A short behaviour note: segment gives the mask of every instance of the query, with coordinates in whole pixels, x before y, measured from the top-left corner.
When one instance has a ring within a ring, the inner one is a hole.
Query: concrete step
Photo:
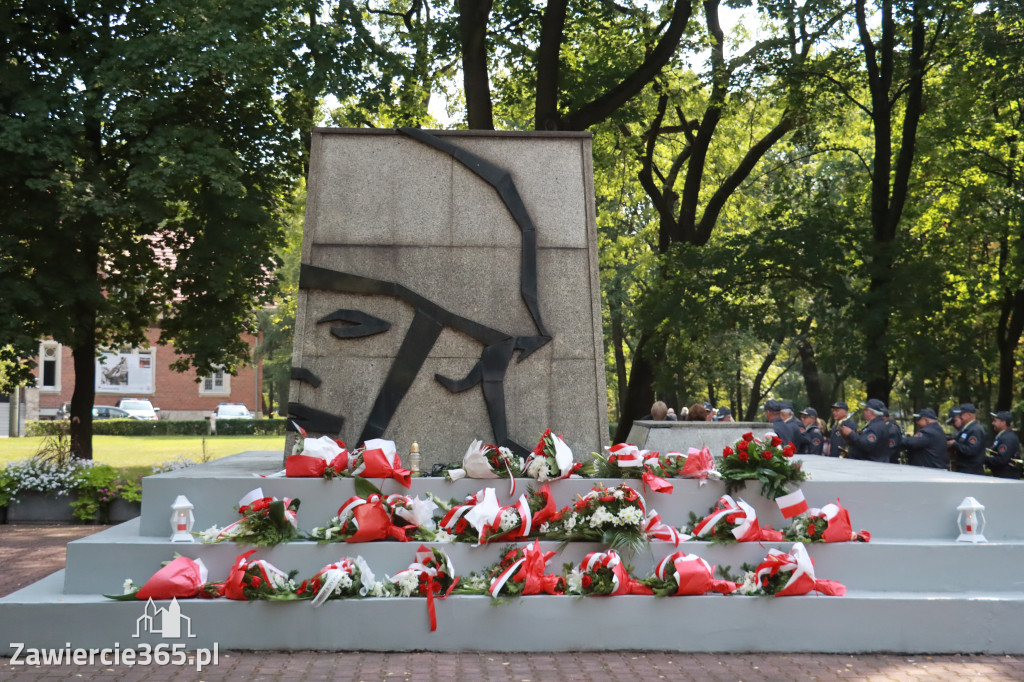
[[[855,530],[866,529],[878,540],[907,538],[945,540],[957,537],[957,507],[965,497],[973,496],[986,507],[984,535],[991,541],[1024,540],[1024,527],[1017,520],[1024,517],[1024,482],[920,468],[804,455],[804,465],[812,478],[801,486],[811,507],[820,507],[839,499],[848,510]],[[268,496],[300,498],[299,525],[304,531],[323,524],[336,513],[339,506],[355,493],[353,479],[258,479],[253,473],[269,474],[281,469],[280,452],[246,452],[199,466],[144,478],[141,535],[162,536],[168,533],[171,503],[184,492],[195,506],[196,530],[226,525],[238,519],[233,507],[242,496],[259,485]],[[645,493],[648,506],[658,510],[665,522],[679,527],[687,522],[690,511],[703,517],[725,491],[722,482],[711,481],[702,486],[696,480],[672,479],[673,494]],[[424,496],[430,491],[442,499],[462,499],[484,487],[494,487],[503,505],[512,503],[508,480],[462,480],[451,483],[439,478],[415,478],[409,491],[390,479],[381,484],[383,492]],[[599,482],[613,487],[622,479],[569,479],[549,484],[559,506],[567,505]],[[757,510],[761,524],[781,528],[788,524],[774,503],[760,496],[758,484],[750,484],[740,495]],[[538,483],[530,479],[518,479],[516,497]],[[640,480],[629,481],[638,490],[643,490]]]
[[[907,540],[807,545],[819,578],[835,579],[856,590],[957,593],[966,590],[999,594],[1024,590],[1024,576],[1018,568],[1024,565],[1024,541],[1008,541],[974,545],[952,541]],[[213,545],[170,543],[167,539],[137,535],[138,521],[134,520],[68,544],[65,592],[72,594],[104,593],[119,594],[126,577],[140,585],[176,554],[202,559],[210,570],[210,580],[223,580],[237,555],[253,547],[226,541]],[[256,557],[266,559],[286,572],[295,569],[303,579],[342,556],[363,556],[380,579],[408,567],[419,542],[319,543],[305,541],[287,543],[259,551]],[[787,552],[792,543],[743,543],[720,545],[690,541],[677,547],[665,542],[650,543],[650,551],[624,557],[639,578],[651,574],[657,562],[672,552],[683,551],[701,556],[714,566],[729,566],[733,575],[741,575],[743,563],[758,564],[771,546]],[[476,547],[466,543],[438,545],[448,553],[459,575],[481,570],[495,562],[506,543]],[[560,573],[563,563],[577,563],[589,552],[606,550],[600,543],[570,543],[549,562],[548,573]],[[559,542],[541,542],[544,551],[559,551]]]
[[[145,603],[114,602],[95,595],[63,595],[63,571],[0,600],[0,655],[12,655],[17,642],[33,648],[64,648],[69,641],[77,648],[138,648],[143,644],[181,644],[190,651],[199,648],[289,650],[299,649],[392,651],[397,650],[461,651],[474,650],[542,651],[655,650],[690,652],[870,652],[1022,654],[1024,642],[1019,635],[1020,611],[1024,604],[1024,592],[989,593],[969,590],[961,594],[852,590],[844,597],[809,596],[777,598],[710,596],[660,599],[638,596],[608,598],[526,597],[495,607],[487,597],[454,596],[436,603],[438,630],[430,633],[425,599],[396,598],[334,601],[314,610],[309,603],[233,602],[226,600],[182,600],[180,613],[188,619],[194,638],[165,639],[146,631],[134,638]]]

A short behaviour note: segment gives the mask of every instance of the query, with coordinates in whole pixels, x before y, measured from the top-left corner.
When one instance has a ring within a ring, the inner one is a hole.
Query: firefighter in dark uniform
[[[908,465],[942,469],[949,469],[949,455],[947,447],[947,436],[939,424],[936,412],[930,408],[925,408],[914,415],[917,430],[914,435],[903,440],[902,447],[908,454]]]
[[[818,426],[817,413],[813,407],[808,407],[801,412],[801,421],[804,425],[805,447],[800,453],[807,454],[821,455],[822,453],[825,441],[823,434]]]
[[[871,399],[866,402],[863,414],[866,424],[863,430],[857,433],[847,426],[841,424],[840,431],[843,436],[849,440],[850,445],[849,458],[888,463],[890,455],[889,448],[889,433],[888,426],[881,417],[886,408],[885,404],[877,399]]]
[[[776,432],[782,440],[784,445],[791,443],[794,447],[796,452],[804,452],[806,448],[806,439],[801,422],[796,419],[794,415],[794,407],[792,402],[788,401],[782,401],[779,403],[780,411],[780,417],[785,433]]]
[[[1021,468],[1014,460],[1020,460],[1020,443],[1018,438],[1011,428],[1012,422],[1012,414],[1008,411],[1002,411],[991,414],[993,418],[992,425],[997,433],[992,447],[985,459],[988,466],[995,477],[1017,479],[1021,478]]]
[[[895,419],[891,417],[887,408],[883,413],[882,417],[887,426],[888,434],[889,438],[888,442],[889,462],[895,464],[899,464],[900,460],[901,446],[904,435],[903,430]]]
[[[985,437],[984,428],[975,420],[976,408],[972,403],[965,403],[960,405],[962,427],[955,439],[951,441],[958,472],[982,475],[984,474]]]
[[[822,453],[827,456],[837,457],[846,456],[848,447],[848,442],[841,432],[841,427],[845,426],[854,432],[858,431],[857,421],[849,417],[849,408],[846,402],[836,401],[831,407],[833,425]]]

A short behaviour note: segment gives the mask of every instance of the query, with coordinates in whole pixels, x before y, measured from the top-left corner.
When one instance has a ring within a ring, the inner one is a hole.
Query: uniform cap
[[[780,410],[787,410],[794,411],[794,406],[791,401],[780,401],[779,406],[780,404]]]
[[[812,407],[808,407],[800,412],[801,414],[817,418],[818,414],[816,410]]]
[[[1013,419],[1012,413],[1009,411],[1000,411],[995,413],[990,413],[994,417],[1000,419],[1007,423],[1012,423]]]
[[[732,413],[729,407],[719,407],[717,411],[717,417],[720,419],[727,416],[732,416]]]
[[[936,420],[938,420],[937,413],[931,408],[924,408],[919,412],[913,413],[914,419],[922,418],[926,418]]]
[[[847,403],[842,401],[838,401],[834,403],[833,403],[831,407],[834,408],[841,408],[839,409],[849,410],[849,407]]]
[[[781,405],[779,401],[772,399],[766,401],[762,407],[763,410],[768,411],[781,411]]]
[[[951,424],[954,418],[955,417],[961,414],[962,410],[959,406],[951,408],[950,409],[947,417],[946,424]]]
[[[865,403],[861,403],[861,405],[876,412],[880,414],[885,414],[887,411],[886,405],[882,401],[878,399],[870,399]]]
[[[960,411],[969,413],[974,414],[978,411],[973,403],[964,403],[959,406]]]

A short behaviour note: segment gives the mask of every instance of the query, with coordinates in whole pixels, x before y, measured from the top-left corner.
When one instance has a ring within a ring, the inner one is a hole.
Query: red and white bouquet
[[[785,529],[784,536],[786,540],[800,542],[846,542],[850,541],[869,542],[871,538],[871,533],[865,530],[853,531],[848,511],[837,500],[835,504],[831,503],[820,509],[810,509],[807,513],[794,518],[790,526]]]
[[[586,596],[613,596],[633,594],[638,595],[653,595],[653,590],[633,577],[615,550],[588,553],[578,567],[571,568],[565,576],[567,594]]]
[[[533,451],[525,460],[523,469],[526,476],[534,478],[541,482],[568,478],[582,468],[582,463],[574,463],[574,456],[571,450],[560,435],[553,434],[551,429],[547,429]]]
[[[525,463],[524,458],[517,456],[508,448],[484,443],[479,440],[473,440],[469,446],[463,458],[462,468],[450,469],[445,472],[446,478],[452,482],[463,478],[484,479],[510,478],[510,495],[515,493],[515,478],[523,475]]]
[[[613,488],[607,488],[601,482],[586,494],[559,511],[557,522],[552,524],[548,533],[549,538],[564,541],[584,541],[601,542],[615,549],[642,550],[651,539],[667,540],[678,544],[680,538],[676,530],[662,523],[655,510],[648,511],[643,496],[627,484],[622,483]]]
[[[456,540],[483,544],[488,542],[518,540],[537,536],[543,533],[548,523],[557,517],[558,511],[549,487],[545,484],[537,491],[530,490],[521,496],[514,505],[500,506],[494,488],[486,488],[468,497],[464,503],[452,502],[440,522],[440,528]]]
[[[258,550],[250,550],[237,557],[229,572],[228,578],[217,586],[219,595],[234,600],[250,601],[277,598],[287,598],[294,593],[296,586],[293,579],[297,571],[285,573],[266,560],[249,561],[249,557]]]
[[[545,574],[546,565],[557,552],[553,551],[544,552],[536,539],[532,545],[506,547],[501,560],[483,571],[482,575],[474,574],[462,580],[456,592],[460,594],[486,594],[496,599],[506,596],[513,597],[542,594],[559,595],[565,593],[565,581],[562,576]]]
[[[365,497],[354,496],[346,500],[326,526],[316,527],[310,533],[310,538],[322,542],[342,542],[354,543],[393,539],[404,542],[420,527],[416,521],[421,521],[424,510],[429,509],[426,515],[429,525],[433,525],[431,514],[436,505],[431,501],[413,500],[402,494],[385,499],[380,494],[371,494]],[[406,517],[399,517],[400,523],[395,523],[400,510]],[[413,519],[412,524],[406,519]]]
[[[372,439],[365,442],[362,447],[354,451],[351,463],[352,475],[370,479],[381,479],[392,478],[406,488],[411,488],[411,471],[403,467],[394,442],[382,439]]]
[[[301,502],[297,499],[285,498],[281,500],[263,494],[262,488],[255,488],[240,499],[236,510],[243,516],[240,520],[224,528],[214,526],[198,534],[203,543],[215,543],[227,540],[259,546],[272,546],[295,539],[298,534],[297,519],[297,511]]]
[[[753,571],[748,571],[741,587],[737,590],[738,594],[776,597],[802,595],[815,591],[828,596],[843,596],[846,592],[846,587],[837,581],[816,579],[813,562],[809,556],[803,543],[795,543],[788,554],[776,549],[770,549],[765,559]]]
[[[295,450],[285,461],[285,476],[290,477],[308,477],[332,479],[336,477],[348,475],[350,457],[344,442],[340,440],[334,440],[326,435],[316,439],[304,437],[301,443],[297,442]],[[306,432],[302,431],[303,437]]]
[[[421,545],[415,555],[414,562],[407,568],[388,578],[388,595],[401,597],[422,596],[427,598],[430,631],[436,631],[436,614],[434,600],[446,598],[459,583],[459,578],[455,573],[451,560],[442,550],[429,548]]]
[[[714,578],[714,568],[699,556],[682,552],[676,552],[666,557],[657,564],[653,577],[640,581],[653,590],[655,596],[679,596],[700,595],[715,592],[728,595],[740,588],[740,583]]]
[[[715,543],[782,541],[783,533],[768,526],[762,528],[758,522],[756,512],[753,507],[741,499],[734,500],[730,495],[723,495],[716,503],[707,516],[700,520],[692,512],[690,523],[684,530],[686,540],[703,540]]]
[[[383,596],[384,592],[383,584],[378,582],[366,562],[360,555],[353,559],[345,557],[323,567],[315,575],[301,583],[294,592],[294,598],[312,600],[313,607],[318,607],[328,600],[365,597],[370,596]]]
[[[130,578],[124,582],[124,595],[105,595],[114,600],[165,600],[177,598],[191,598],[199,596],[209,597],[218,595],[216,586],[208,583],[208,571],[202,560],[182,556],[178,556],[166,563],[140,587],[136,587]]]

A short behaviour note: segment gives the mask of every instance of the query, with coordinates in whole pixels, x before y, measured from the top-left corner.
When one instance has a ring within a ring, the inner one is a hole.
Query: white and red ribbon
[[[776,498],[776,502],[783,516],[787,519],[792,518],[804,512],[808,511],[809,507],[804,496],[802,489],[798,488],[796,491]]]

